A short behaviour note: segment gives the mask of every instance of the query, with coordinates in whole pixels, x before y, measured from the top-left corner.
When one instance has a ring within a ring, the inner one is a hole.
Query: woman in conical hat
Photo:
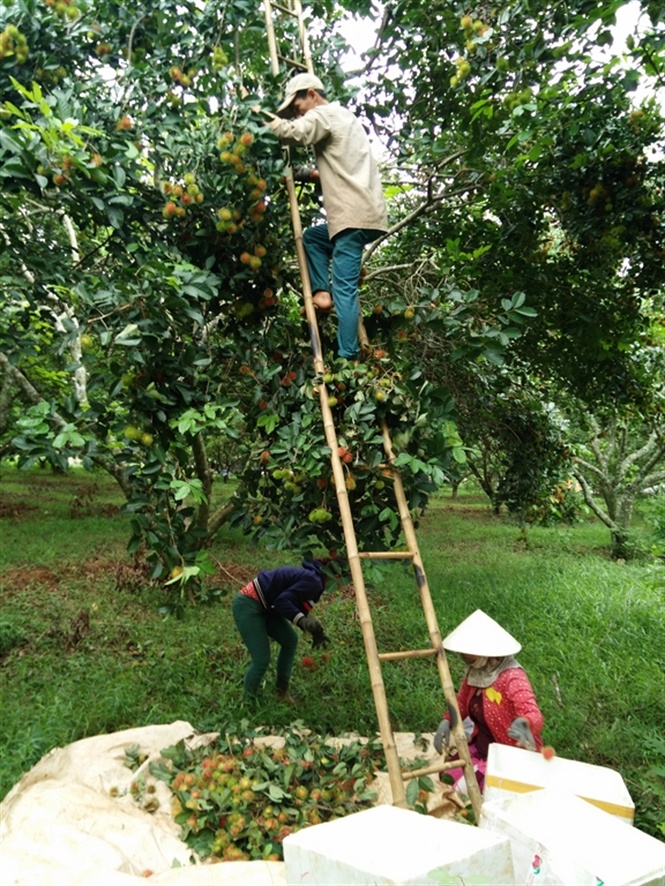
[[[482,792],[489,746],[493,742],[537,750],[542,749],[543,718],[527,675],[514,657],[521,649],[519,642],[483,611],[478,609],[468,617],[443,640],[443,648],[460,654],[467,666],[457,699],[479,785]],[[436,750],[440,753],[447,749],[450,739],[450,714],[446,713],[438,728],[434,741]],[[463,775],[462,769],[449,771],[457,783]]]

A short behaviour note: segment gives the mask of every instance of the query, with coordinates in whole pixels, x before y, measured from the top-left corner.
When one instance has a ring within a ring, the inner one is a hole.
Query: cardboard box
[[[303,829],[285,838],[283,845],[287,884],[334,886],[410,886],[458,884],[496,884],[502,886],[515,882],[509,838],[465,824],[435,818],[386,804],[329,822]]]
[[[611,769],[555,756],[547,761],[542,754],[492,742],[489,749],[484,791],[484,800],[491,802],[510,796],[547,788],[570,792],[626,823],[632,824],[634,819],[634,805],[621,774]]]
[[[634,828],[627,827],[618,818],[571,794],[550,789],[543,789],[524,794],[513,794],[495,802],[484,802],[479,823],[481,829],[510,838],[515,877],[513,883],[528,886],[665,886],[665,844]]]

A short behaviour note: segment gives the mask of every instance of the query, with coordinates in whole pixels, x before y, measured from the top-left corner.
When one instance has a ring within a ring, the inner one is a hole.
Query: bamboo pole
[[[304,304],[314,359],[314,367],[317,374],[322,374],[324,370],[324,365],[322,357],[322,350],[316,317],[316,312],[312,298],[312,293],[303,240],[302,228],[292,168],[289,164],[285,174],[285,178],[290,205],[292,225],[302,285]],[[327,402],[327,390],[322,383],[318,388],[322,404]]]
[[[302,13],[302,8],[300,0],[293,0],[293,8],[298,20],[299,39],[305,62],[305,67],[309,73],[314,73],[313,63],[310,51],[307,33]]]
[[[423,565],[400,473],[395,470],[393,478],[394,489],[406,542],[413,557],[413,566],[432,645],[441,651],[436,660],[446,703],[457,715],[452,729],[460,758],[460,764],[464,769],[467,788],[476,821],[479,821],[482,799],[471,760],[458,708],[456,694],[442,642],[437,619]],[[393,464],[395,457],[387,424],[383,419],[382,426],[383,444],[389,463]]]
[[[264,0],[264,9],[268,42],[269,52],[271,63],[271,71],[274,76],[278,76],[280,72],[279,58],[272,14],[272,10],[270,0]]]

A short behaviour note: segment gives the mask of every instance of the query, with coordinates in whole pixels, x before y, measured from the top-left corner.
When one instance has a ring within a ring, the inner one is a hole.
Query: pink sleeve
[[[528,723],[536,741],[537,748],[540,749],[542,742],[541,735],[543,727],[543,716],[539,708],[529,679],[525,671],[520,668],[512,668],[504,672],[505,684],[502,690],[509,701],[512,710],[513,718],[522,717],[526,719]]]

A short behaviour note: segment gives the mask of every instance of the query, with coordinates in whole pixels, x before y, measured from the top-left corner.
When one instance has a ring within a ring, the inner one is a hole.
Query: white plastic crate
[[[626,827],[618,818],[571,794],[550,789],[543,789],[524,794],[513,794],[495,802],[483,802],[479,827],[496,835],[508,837],[511,845],[515,875],[513,883],[531,886],[665,886],[665,844],[635,828]]]
[[[414,886],[424,884],[443,886],[447,884],[476,883],[504,885],[515,882],[509,839],[469,825],[435,818],[392,806],[383,805],[329,822],[303,829],[284,839],[284,855],[287,884],[334,886]]]
[[[628,824],[632,824],[634,817],[634,805],[621,774],[612,769],[556,756],[549,760],[545,759],[542,754],[492,742],[489,747],[487,770],[485,777],[484,799],[489,802],[540,789],[547,788],[570,792]]]

